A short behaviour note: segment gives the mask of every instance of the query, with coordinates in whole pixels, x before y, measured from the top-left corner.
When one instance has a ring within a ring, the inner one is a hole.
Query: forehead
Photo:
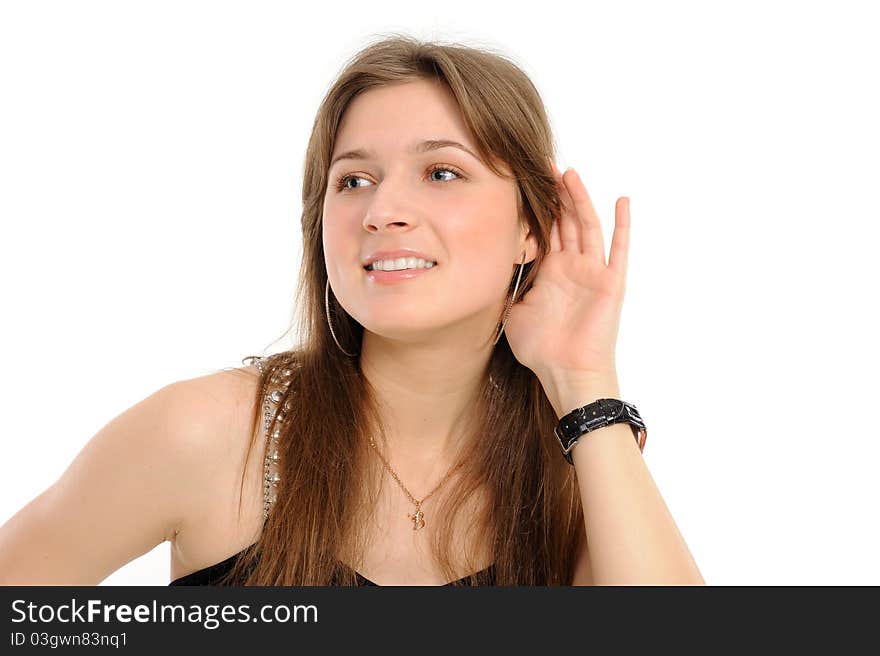
[[[442,138],[456,140],[474,151],[474,145],[452,94],[444,84],[437,81],[420,80],[386,87],[371,89],[357,96],[345,110],[334,143],[333,156],[343,151],[358,148],[390,152],[407,150],[411,144],[422,139]]]

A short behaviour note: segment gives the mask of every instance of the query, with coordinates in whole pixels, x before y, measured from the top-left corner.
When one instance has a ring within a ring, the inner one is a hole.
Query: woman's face
[[[515,181],[496,176],[473,155],[451,146],[419,152],[415,147],[424,140],[452,140],[477,153],[451,93],[441,82],[419,81],[365,91],[351,102],[342,119],[333,150],[323,208],[322,236],[331,293],[346,311],[367,330],[391,339],[419,341],[457,325],[493,339],[516,263],[520,262],[527,226],[518,222]],[[392,250],[411,247],[439,264],[412,278],[392,284],[383,284],[373,279],[364,268],[364,260],[376,250]],[[352,150],[365,151],[365,158],[335,158]],[[536,251],[530,246],[526,259]]]

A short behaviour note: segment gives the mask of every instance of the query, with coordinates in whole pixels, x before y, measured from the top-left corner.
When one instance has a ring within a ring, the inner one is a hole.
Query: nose
[[[369,232],[386,231],[404,231],[411,228],[417,224],[415,217],[416,200],[408,196],[410,190],[406,187],[407,181],[402,178],[396,181],[389,174],[381,183],[372,190],[370,202],[362,222],[364,229]]]
[[[369,232],[390,231],[404,231],[412,227],[413,222],[401,218],[397,215],[381,217],[377,217],[373,212],[366,214],[363,223],[364,228]]]

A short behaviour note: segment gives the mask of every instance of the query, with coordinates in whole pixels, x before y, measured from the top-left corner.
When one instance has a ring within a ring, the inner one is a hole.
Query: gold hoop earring
[[[503,316],[503,318],[500,329],[492,345],[496,345],[502,334],[507,321],[510,310],[515,299],[524,266],[526,253],[523,250],[522,262],[518,265],[519,269],[515,286],[513,292],[508,300]]]
[[[349,357],[355,357],[358,353],[349,353],[342,347],[337,338],[333,329],[332,323],[329,310],[329,277],[328,277],[325,288],[325,311],[328,324],[333,340],[342,352]]]

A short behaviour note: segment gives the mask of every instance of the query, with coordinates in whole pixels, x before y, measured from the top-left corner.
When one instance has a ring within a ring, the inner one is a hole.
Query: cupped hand
[[[630,229],[629,197],[618,198],[615,208],[615,224],[609,257],[606,263],[601,224],[586,188],[574,168],[562,174],[551,160],[563,206],[561,216],[554,221],[551,231],[551,248],[542,261],[532,287],[522,299],[512,305],[504,331],[516,359],[539,376],[550,375],[602,376],[615,375],[615,349],[625,288]]]

